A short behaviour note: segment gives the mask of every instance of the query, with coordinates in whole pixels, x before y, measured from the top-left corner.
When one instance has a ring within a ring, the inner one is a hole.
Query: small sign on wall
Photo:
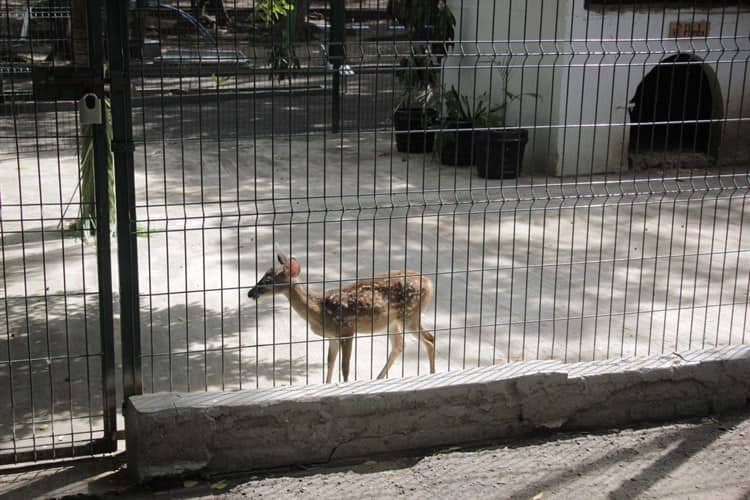
[[[697,22],[671,22],[669,26],[669,37],[674,38],[680,38],[703,37],[708,36],[710,29],[710,23],[707,21],[699,21]]]

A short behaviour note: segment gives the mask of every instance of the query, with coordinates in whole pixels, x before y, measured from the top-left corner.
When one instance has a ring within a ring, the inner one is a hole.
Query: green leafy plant
[[[286,0],[256,0],[253,10],[253,14],[257,20],[263,23],[267,28],[279,22],[283,18],[287,16],[290,12],[294,10],[294,4]]]
[[[296,54],[294,47],[290,45],[286,46],[281,46],[273,46],[269,54],[268,61],[272,71],[271,76],[272,80],[275,74],[280,82],[286,79],[291,80],[292,70],[301,68],[299,59]]]
[[[476,117],[480,129],[475,132],[473,138],[475,144],[473,162],[477,169],[477,174],[481,177],[491,179],[507,179],[516,178],[520,173],[522,167],[524,147],[528,140],[528,131],[518,125],[508,127],[507,112],[510,104],[526,96],[538,99],[540,95],[533,93],[515,93],[509,90],[509,64],[505,64],[498,69],[500,82],[490,80],[490,88],[495,89],[500,88],[500,92],[493,92],[497,105],[483,113]]]
[[[458,166],[471,164],[474,160],[474,148],[480,136],[488,135],[490,128],[495,129],[506,126],[506,112],[510,104],[524,96],[538,98],[538,94],[530,93],[517,94],[508,90],[508,74],[507,67],[497,69],[500,73],[499,77],[502,83],[502,92],[499,97],[492,98],[487,92],[477,95],[472,98],[462,94],[453,86],[442,94],[442,132],[436,137],[437,145],[436,151],[440,154],[441,161],[445,164]]]
[[[477,127],[496,127],[506,124],[506,113],[509,106],[514,102],[524,97],[531,97],[535,99],[541,99],[540,95],[536,93],[515,93],[508,90],[508,71],[506,67],[497,68],[501,82],[502,93],[499,98],[492,99],[486,91],[471,100],[466,96],[459,94],[458,90],[453,86],[447,91],[443,92],[443,120],[470,121]],[[493,105],[493,100],[498,103]]]
[[[216,87],[219,87],[228,81],[229,77],[223,76],[219,76],[214,73],[210,75]]]
[[[440,62],[452,45],[456,20],[445,0],[388,0],[387,12],[397,22],[404,25],[410,45],[409,54],[399,61],[401,68],[397,76],[405,88],[399,105],[408,107],[433,105],[435,101],[435,90],[439,84],[439,70]]]
[[[509,91],[509,69],[507,64],[495,69],[499,73],[498,77],[501,81],[501,86],[502,92],[500,98],[499,108],[495,113],[497,114],[496,121],[485,126],[493,126],[506,125],[506,115],[509,105],[523,97],[530,97],[534,99],[541,99],[541,96],[537,93],[528,92],[516,93]]]
[[[268,58],[268,63],[271,69],[270,79],[277,77],[279,81],[286,79],[291,80],[292,70],[301,68],[300,62],[291,39],[294,32],[293,22],[286,22],[295,9],[294,1],[286,0],[256,0],[253,11],[253,19],[271,30],[272,46]]]
[[[453,39],[456,20],[445,0],[389,0],[387,6],[387,13],[395,20],[400,23],[406,28],[409,39],[420,43],[420,50],[415,52],[440,56],[445,55],[452,44],[448,43]]]
[[[94,147],[94,125],[82,125],[80,136],[81,141],[80,152],[80,205],[78,218],[69,225],[68,229],[72,231],[80,231],[87,230],[94,233],[97,222],[95,201],[96,203]],[[107,172],[109,191],[109,214],[110,222],[114,223],[116,219],[116,212],[114,182],[114,157],[112,151],[112,135],[111,104],[109,99],[104,99],[104,124],[106,132]]]
[[[451,85],[451,89],[444,94],[444,105],[445,109],[444,116],[444,120],[470,122],[475,126],[495,126],[502,122],[502,116],[501,114],[508,102],[493,106],[490,105],[490,100],[486,92],[481,94],[471,102],[468,97],[464,95],[460,95],[456,88]]]
[[[440,154],[443,161],[448,164],[465,164],[463,163],[453,163],[452,156],[458,162],[459,156],[463,157],[472,146],[474,130],[464,130],[468,127],[475,128],[493,127],[501,123],[501,113],[504,108],[503,104],[492,106],[486,92],[471,100],[466,95],[461,95],[455,87],[451,85],[451,89],[442,93],[443,111],[441,122],[443,130],[436,138],[436,153]],[[460,153],[452,149],[443,151],[445,147],[457,148],[465,150]],[[471,155],[465,159],[466,163],[470,163]],[[443,159],[443,154],[448,159]]]

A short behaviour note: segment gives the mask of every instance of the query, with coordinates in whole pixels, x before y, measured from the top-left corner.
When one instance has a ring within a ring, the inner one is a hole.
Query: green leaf
[[[221,490],[227,488],[228,484],[224,481],[220,481],[210,485],[210,488],[214,490]]]
[[[253,16],[261,21],[268,27],[277,23],[282,18],[287,16],[289,12],[294,11],[294,5],[285,0],[256,0],[253,11]]]
[[[94,125],[82,125],[79,136],[80,142],[79,154],[80,158],[79,169],[79,180],[80,200],[79,219],[68,226],[74,230],[79,230],[87,228],[93,232],[97,223],[95,201],[95,183],[94,140]],[[112,129],[111,104],[109,98],[104,98],[104,121],[107,158],[107,170],[109,198],[109,216],[111,224],[116,222],[116,210],[114,182],[114,156],[112,150]]]

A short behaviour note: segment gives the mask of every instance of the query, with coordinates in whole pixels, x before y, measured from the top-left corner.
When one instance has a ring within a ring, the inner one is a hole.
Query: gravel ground
[[[448,450],[421,458],[374,461],[346,468],[321,469],[292,474],[248,479],[232,487],[226,496],[243,495],[255,498],[387,498],[402,496],[410,498],[688,498],[750,498],[750,414],[741,417],[714,419],[636,430],[613,430],[604,434],[559,435],[524,443],[513,443],[475,450]]]
[[[735,415],[700,419],[655,427],[632,429],[612,429],[596,434],[553,434],[479,448],[452,448],[418,456],[392,458],[372,457],[356,463],[226,477],[165,480],[138,487],[129,484],[121,457],[6,471],[0,474],[0,498],[46,498],[79,495],[115,496],[122,498],[170,497],[271,498],[325,498],[525,498],[532,499],[569,498],[707,498],[750,498],[750,411]]]

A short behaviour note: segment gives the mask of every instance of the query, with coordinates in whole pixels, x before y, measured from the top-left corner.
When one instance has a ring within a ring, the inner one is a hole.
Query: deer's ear
[[[276,247],[277,259],[281,265],[286,265],[289,260],[289,259],[279,248],[278,245]]]
[[[290,258],[284,265],[284,270],[289,276],[293,278],[298,276],[301,272],[301,268],[299,262],[294,258]]]

